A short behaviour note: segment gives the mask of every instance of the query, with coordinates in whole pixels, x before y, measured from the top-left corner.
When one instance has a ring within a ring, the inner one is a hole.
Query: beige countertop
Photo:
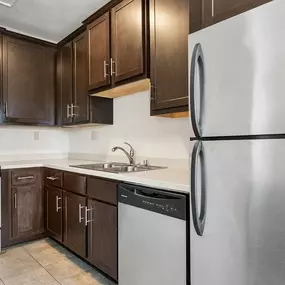
[[[25,168],[38,167],[46,167],[88,175],[93,176],[105,178],[112,179],[124,182],[137,184],[155,188],[178,192],[186,193],[190,192],[190,173],[188,169],[170,168],[150,171],[118,174],[114,173],[110,173],[98,171],[83,169],[72,167],[72,165],[76,165],[98,163],[98,161],[83,160],[65,159],[46,159],[44,160],[37,160],[15,161],[6,161],[0,162],[0,166],[2,170],[9,169]]]

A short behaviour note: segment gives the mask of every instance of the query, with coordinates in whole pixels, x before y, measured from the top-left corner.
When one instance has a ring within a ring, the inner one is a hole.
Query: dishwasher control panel
[[[154,208],[159,209],[166,212],[174,212],[179,213],[179,209],[177,209],[174,205],[168,204],[163,204],[159,203],[151,202],[147,200],[143,200],[142,203],[149,206],[149,207],[153,207]]]
[[[132,185],[124,184],[119,184],[118,195],[118,202],[150,211],[165,215],[184,220],[186,220],[187,199],[185,195],[170,192],[161,190],[152,189],[144,187]]]

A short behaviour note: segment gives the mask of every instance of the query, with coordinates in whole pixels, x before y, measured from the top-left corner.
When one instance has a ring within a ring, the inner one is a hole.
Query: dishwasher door
[[[119,202],[118,209],[118,236],[119,248],[118,253],[119,257],[119,285],[187,285],[187,256],[186,233],[186,197],[182,195],[165,192],[137,186],[123,184],[119,186],[118,198]]]

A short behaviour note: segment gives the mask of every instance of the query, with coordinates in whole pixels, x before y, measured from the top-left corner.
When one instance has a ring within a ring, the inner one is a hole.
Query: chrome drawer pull
[[[17,177],[17,180],[23,180],[32,179],[35,177],[33,176],[25,176],[23,177]]]
[[[57,177],[48,176],[47,179],[50,180],[54,181],[60,179]]]

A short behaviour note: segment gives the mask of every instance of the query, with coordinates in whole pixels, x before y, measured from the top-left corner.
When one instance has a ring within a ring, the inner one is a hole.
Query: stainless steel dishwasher
[[[187,235],[186,206],[187,201],[186,196],[174,193],[157,190],[133,185],[124,184],[120,184],[118,194],[118,238],[119,246],[118,255],[119,285],[186,285],[188,280],[187,275],[188,262],[187,253],[188,249],[186,239]]]

